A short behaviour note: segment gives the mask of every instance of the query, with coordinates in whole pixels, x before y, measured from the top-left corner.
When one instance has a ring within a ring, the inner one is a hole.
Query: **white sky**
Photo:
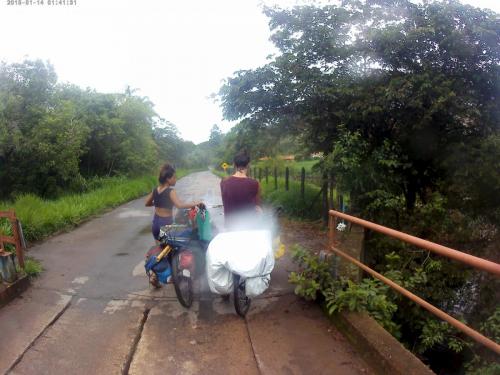
[[[49,60],[54,66],[60,82],[71,82],[83,88],[90,87],[100,92],[123,92],[127,85],[140,90],[136,94],[151,98],[159,115],[176,124],[183,138],[198,143],[207,140],[212,125],[217,123],[225,133],[233,124],[223,121],[221,108],[208,97],[219,90],[223,80],[237,70],[255,68],[266,63],[266,57],[276,51],[269,39],[268,19],[261,12],[262,0],[76,0],[77,6],[51,5],[37,5],[38,0],[0,0],[0,60],[10,63],[21,61],[25,58]],[[462,0],[463,3],[500,12],[500,0]],[[264,0],[264,4],[295,5],[297,0]],[[31,1],[32,5],[8,5],[15,1],[24,3]]]

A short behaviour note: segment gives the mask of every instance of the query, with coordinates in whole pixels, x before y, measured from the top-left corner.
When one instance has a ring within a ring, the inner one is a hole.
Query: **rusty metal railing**
[[[21,239],[20,226],[14,210],[7,211],[0,211],[0,218],[7,218],[10,222],[13,236],[7,236],[0,234],[0,251],[4,250],[4,243],[6,243],[14,245],[16,249],[16,256],[20,267],[24,269],[24,262],[23,245]]]
[[[474,267],[494,274],[500,277],[500,264],[483,259],[428,241],[362,219],[333,210],[329,210],[329,248],[336,254],[354,264],[376,278],[388,285],[392,288],[438,317],[464,333],[479,343],[487,347],[498,354],[500,354],[500,345],[436,307],[389,279],[382,275],[356,259],[343,252],[335,247],[335,217],[341,218],[350,222],[381,233],[401,240],[438,254],[461,262]]]

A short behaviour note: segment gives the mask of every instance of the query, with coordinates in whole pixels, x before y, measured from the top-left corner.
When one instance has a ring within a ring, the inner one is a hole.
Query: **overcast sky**
[[[71,82],[83,88],[89,87],[101,92],[123,92],[127,85],[139,89],[138,95],[147,96],[152,100],[159,115],[176,124],[183,138],[197,143],[207,140],[212,126],[217,123],[225,133],[233,124],[222,121],[221,108],[208,97],[219,90],[222,80],[237,70],[254,68],[266,63],[266,57],[276,51],[269,40],[268,20],[261,12],[262,0],[76,0],[76,5],[48,5],[48,0],[43,0],[45,5],[37,5],[39,0],[0,0],[0,60],[11,63],[21,61],[25,58],[49,60],[54,66],[60,82]],[[500,0],[462,0],[462,2],[500,12]],[[295,0],[264,0],[265,4],[287,6],[297,4]],[[9,5],[18,1],[32,5]]]

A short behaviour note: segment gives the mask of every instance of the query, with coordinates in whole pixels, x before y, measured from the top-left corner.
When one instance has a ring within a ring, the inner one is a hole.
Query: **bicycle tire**
[[[246,296],[245,287],[245,281],[240,283],[240,276],[235,274],[234,273],[233,278],[234,303],[236,312],[240,316],[244,318],[249,310],[251,303],[251,299]]]
[[[191,277],[187,277],[183,275],[180,271],[179,266],[179,253],[175,253],[172,259],[172,275],[174,287],[177,298],[182,306],[188,308],[192,305],[193,299],[193,295],[192,282]]]

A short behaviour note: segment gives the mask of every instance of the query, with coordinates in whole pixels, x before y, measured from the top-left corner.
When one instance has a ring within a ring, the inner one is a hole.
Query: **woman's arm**
[[[190,203],[182,203],[178,198],[175,190],[172,189],[170,192],[170,198],[175,207],[179,209],[187,208],[191,208],[203,202],[199,201],[198,201]]]
[[[150,192],[146,198],[145,203],[146,208],[147,207],[149,207],[153,206],[153,192],[151,192],[151,194]]]

